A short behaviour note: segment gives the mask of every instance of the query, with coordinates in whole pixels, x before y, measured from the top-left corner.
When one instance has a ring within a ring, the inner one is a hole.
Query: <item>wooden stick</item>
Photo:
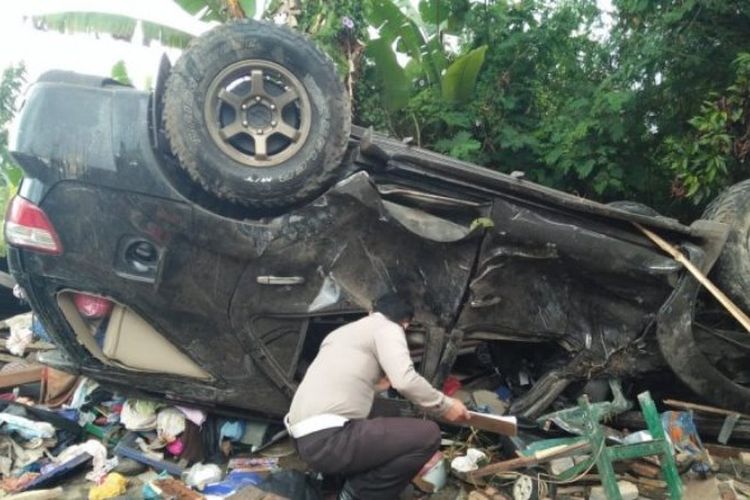
[[[558,446],[537,452],[530,456],[526,456],[491,464],[469,473],[468,475],[470,479],[475,480],[486,476],[518,469],[525,468],[558,458],[584,453],[590,448],[589,442],[581,442],[565,446]]]
[[[709,290],[714,297],[719,301],[746,330],[750,333],[750,318],[737,306],[720,290],[691,262],[675,247],[656,234],[640,225],[639,223],[632,222],[637,228],[660,248],[672,256],[675,260],[684,265],[689,272],[705,287]]]
[[[707,413],[725,416],[739,415],[743,418],[750,419],[750,415],[738,412],[710,406],[670,399],[666,399],[662,402],[668,406],[681,409]]]

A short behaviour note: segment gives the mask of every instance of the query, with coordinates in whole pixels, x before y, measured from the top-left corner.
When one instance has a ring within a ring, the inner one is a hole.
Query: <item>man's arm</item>
[[[392,328],[384,328],[374,334],[378,361],[394,389],[414,403],[428,410],[436,413],[450,421],[455,421],[468,419],[468,412],[462,402],[447,396],[436,389],[416,371],[411,359],[403,330],[394,323]]]

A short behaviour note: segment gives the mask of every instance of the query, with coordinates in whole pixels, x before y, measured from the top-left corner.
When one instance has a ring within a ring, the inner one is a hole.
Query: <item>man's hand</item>
[[[391,386],[389,379],[386,377],[382,377],[375,385],[375,391],[379,393],[388,390]]]
[[[449,422],[462,422],[466,421],[470,419],[470,415],[468,410],[462,401],[454,398],[449,398],[451,403],[450,407],[441,415],[441,418]]]

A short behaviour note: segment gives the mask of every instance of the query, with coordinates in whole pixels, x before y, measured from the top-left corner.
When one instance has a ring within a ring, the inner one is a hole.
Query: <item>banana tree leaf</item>
[[[440,37],[436,34],[431,36],[424,46],[423,57],[431,63],[436,73],[441,76],[448,63]]]
[[[457,58],[447,69],[441,81],[443,98],[452,102],[464,102],[470,99],[474,89],[478,75],[484,61],[487,46],[481,46]]]
[[[389,41],[389,43],[398,42],[399,46],[408,56],[421,62],[430,80],[434,82],[439,81],[440,71],[431,59],[429,52],[425,50],[426,42],[417,24],[403,13],[399,7],[391,0],[370,0],[366,14],[368,23],[377,29],[381,38]]]
[[[246,17],[251,18],[255,17],[256,9],[256,0],[236,0],[244,12]]]
[[[109,34],[118,39],[132,41],[136,26],[139,20],[129,16],[115,14],[92,12],[62,12],[31,17],[36,28],[59,31],[63,33],[104,33]],[[142,26],[145,45],[155,39],[166,46],[184,48],[194,36],[184,31],[148,21],[142,21]]]
[[[185,48],[194,37],[194,35],[156,23],[148,21],[142,21],[142,27],[144,38],[144,44],[148,45],[153,39],[165,46],[179,48]]]
[[[376,73],[381,89],[384,104],[387,110],[392,112],[402,109],[407,105],[410,94],[410,83],[403,68],[399,65],[394,51],[389,40],[385,38],[379,38],[369,42],[365,50],[365,56],[370,59],[375,63]]]
[[[196,16],[201,20],[206,22],[213,21],[223,22],[229,19],[225,13],[224,6],[220,0],[172,0],[181,8],[191,15]]]
[[[411,58],[406,64],[403,69],[406,77],[408,81],[413,82],[420,82],[420,86],[425,85],[423,68],[420,62]]]
[[[137,22],[134,18],[122,15],[93,12],[62,12],[35,16],[31,17],[35,27],[67,33],[107,33],[116,38],[130,41],[133,36]]]
[[[412,2],[412,0],[393,0],[393,3],[409,18],[413,20],[419,19],[419,13]]]
[[[450,13],[450,7],[449,2],[442,0],[421,0],[418,5],[419,13],[423,22],[437,26],[446,21]]]
[[[111,70],[110,75],[113,79],[123,84],[128,85],[133,85],[127,72],[127,68],[123,60],[119,60],[118,62],[114,64]]]
[[[221,22],[225,22],[235,18],[254,18],[257,4],[256,0],[173,0],[176,4],[192,16],[196,16],[201,20],[207,22],[216,21]]]

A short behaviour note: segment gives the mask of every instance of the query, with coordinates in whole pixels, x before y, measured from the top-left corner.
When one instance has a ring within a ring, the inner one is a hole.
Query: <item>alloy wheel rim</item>
[[[208,88],[204,114],[209,134],[217,146],[232,159],[243,165],[251,167],[274,167],[288,160],[300,150],[308,138],[311,124],[311,108],[309,95],[299,79],[287,69],[271,61],[251,59],[235,63],[222,70],[212,81]]]

